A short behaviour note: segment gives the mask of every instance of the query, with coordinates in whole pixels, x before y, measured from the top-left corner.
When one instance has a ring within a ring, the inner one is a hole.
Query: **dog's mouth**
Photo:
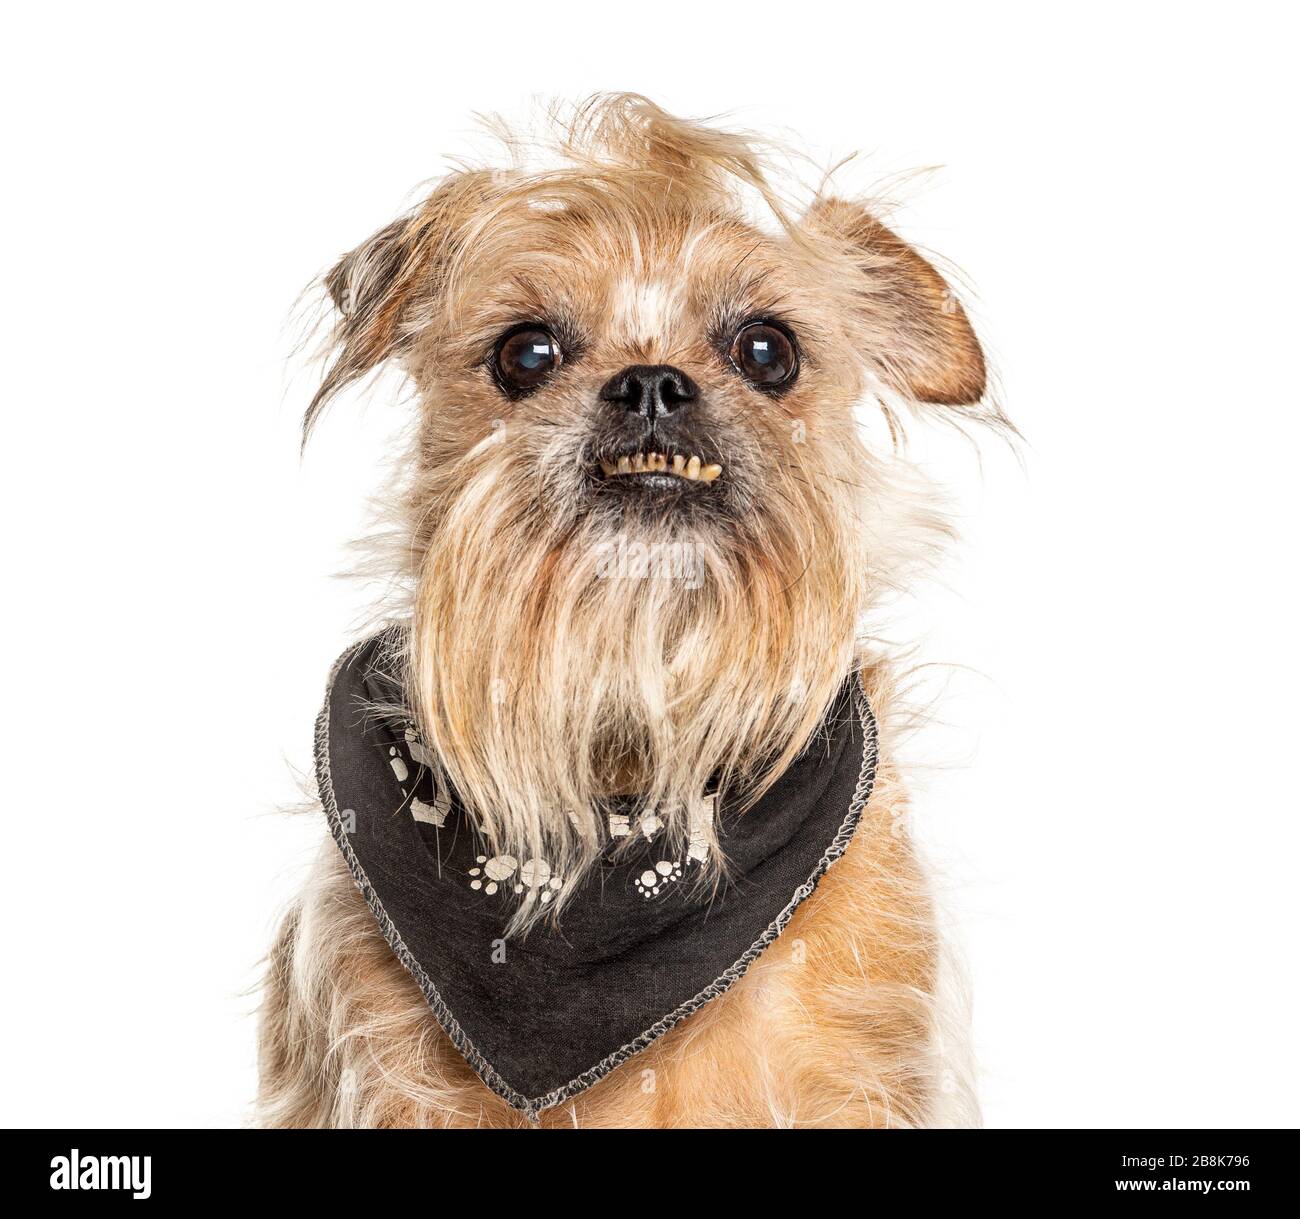
[[[640,451],[596,460],[593,473],[603,484],[627,489],[666,490],[681,491],[702,488],[717,481],[724,471],[721,464],[706,461],[697,454],[667,453],[656,451]]]

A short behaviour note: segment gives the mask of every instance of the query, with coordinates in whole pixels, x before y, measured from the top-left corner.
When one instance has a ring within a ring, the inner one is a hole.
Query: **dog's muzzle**
[[[610,430],[597,446],[593,466],[599,470],[598,481],[621,492],[644,491],[679,494],[697,491],[715,482],[723,474],[723,465],[704,450],[702,439],[691,435],[701,392],[695,382],[679,368],[662,365],[631,365],[615,375],[603,386],[599,398],[611,408]]]

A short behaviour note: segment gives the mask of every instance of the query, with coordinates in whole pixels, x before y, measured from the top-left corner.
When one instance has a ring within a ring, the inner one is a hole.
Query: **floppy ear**
[[[987,380],[984,356],[963,308],[936,269],[859,204],[839,199],[822,199],[813,205],[804,222],[811,228],[842,242],[845,254],[853,261],[860,282],[856,287],[863,310],[877,336],[873,354],[886,381],[917,402],[947,405],[972,405],[982,398]]]
[[[389,224],[339,260],[322,280],[338,312],[329,344],[338,352],[308,407],[303,424],[304,441],[329,399],[351,382],[364,375],[396,351],[404,341],[401,326],[404,311],[413,293],[426,261],[418,216],[407,216]]]

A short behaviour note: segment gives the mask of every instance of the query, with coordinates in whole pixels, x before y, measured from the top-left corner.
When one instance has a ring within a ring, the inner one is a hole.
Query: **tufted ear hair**
[[[403,345],[402,322],[404,311],[416,288],[427,259],[418,216],[407,216],[390,223],[342,257],[322,279],[337,312],[329,343],[336,353],[307,410],[303,425],[304,442],[326,404],[339,391],[380,364]]]
[[[803,221],[810,229],[841,243],[841,253],[853,262],[857,277],[854,287],[865,317],[877,337],[874,355],[884,380],[916,402],[950,405],[975,405],[983,396],[987,382],[984,355],[963,308],[935,268],[858,203],[832,198],[821,198],[812,207]]]

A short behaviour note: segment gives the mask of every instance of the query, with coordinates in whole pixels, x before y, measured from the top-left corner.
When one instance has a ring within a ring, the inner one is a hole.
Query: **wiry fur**
[[[852,413],[864,394],[978,414],[986,382],[982,355],[964,314],[936,272],[861,205],[819,195],[797,219],[771,185],[756,141],[670,117],[640,98],[612,97],[580,107],[558,134],[559,169],[463,170],[339,263],[325,281],[340,312],[332,340],[337,356],[308,412],[308,428],[335,391],[390,358],[398,358],[419,392],[420,426],[404,498],[411,592],[407,695],[422,732],[494,852],[547,858],[573,891],[601,847],[601,802],[636,791],[682,841],[687,801],[716,777],[741,802],[753,801],[802,749],[849,671],[863,667],[877,712],[887,723],[891,675],[862,651],[862,617],[943,538],[944,521],[889,460],[865,448]],[[780,939],[736,987],[545,1122],[584,1125],[917,1124],[935,1118],[946,1084],[933,1039],[938,952],[930,905],[903,832],[898,777],[886,763],[855,841]],[[263,1034],[262,1119],[272,1124],[514,1124],[523,1120],[480,1084],[440,1032],[415,986],[392,957],[331,845],[274,950]],[[705,432],[727,464],[708,509],[636,510],[594,494],[590,477],[603,382],[631,363],[680,366],[699,384]],[[776,317],[799,337],[801,373],[788,394],[764,396],[742,382],[725,360],[725,338],[748,317]],[[557,375],[532,397],[506,401],[488,366],[496,337],[520,320],[547,324],[568,355]],[[600,579],[611,545],[630,535],[642,546],[688,547],[697,579]],[[525,933],[539,912],[521,907],[511,930]],[[769,226],[745,202],[755,197],[768,212]]]

